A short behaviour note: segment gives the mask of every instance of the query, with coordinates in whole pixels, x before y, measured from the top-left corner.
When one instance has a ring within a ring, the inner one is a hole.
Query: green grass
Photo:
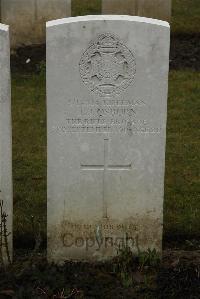
[[[46,124],[45,115],[46,111],[45,106],[45,83],[44,78],[40,75],[26,75],[20,74],[18,75],[14,75],[12,81],[12,107],[13,129],[13,157],[14,199],[14,227],[16,235],[29,233],[38,228],[34,228],[33,226],[38,225],[38,219],[42,224],[42,230],[45,231],[46,213]]]
[[[200,33],[200,1],[198,0],[172,0],[172,18],[171,22],[172,26],[172,32],[179,33]]]
[[[166,158],[166,170],[165,193],[165,222],[165,231],[167,234],[178,235],[184,234],[188,235],[200,235],[200,182],[199,178],[200,154],[199,149],[200,145],[199,108],[200,88],[199,84],[200,80],[200,73],[188,71],[173,71],[170,75],[168,114],[167,145]]]
[[[73,0],[72,3],[72,14],[73,16],[90,15],[97,14],[101,14],[101,0]]]
[[[198,179],[199,147],[200,147],[198,126],[199,114],[198,110],[199,106],[200,90],[199,85],[200,73],[188,71],[174,71],[170,72],[169,89],[167,142],[166,161],[165,199],[164,218],[164,223],[165,233],[172,236],[178,234],[186,235],[188,239],[193,235],[200,235],[200,223],[199,219],[200,211],[200,200],[199,195],[200,185]],[[33,228],[33,222],[37,225],[40,220],[43,233],[45,234],[46,224],[46,126],[45,103],[45,81],[43,76],[15,74],[12,81],[13,87],[12,93],[13,101],[13,138],[14,202],[14,229],[16,236],[23,233],[28,234],[37,228]]]

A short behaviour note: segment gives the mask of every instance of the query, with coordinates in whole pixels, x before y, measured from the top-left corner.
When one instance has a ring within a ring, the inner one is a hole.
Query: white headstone
[[[169,21],[171,16],[171,0],[102,0],[102,14],[116,14],[123,15],[121,14],[134,15],[148,17],[158,19]]]
[[[10,54],[9,31],[9,27],[5,25],[0,24],[0,192],[0,258],[0,265],[2,261],[2,254],[5,263],[9,261],[7,249],[9,250],[9,255],[11,260],[12,252],[12,216],[13,212],[12,205],[12,160],[11,127],[11,108],[10,85]],[[6,213],[7,216],[5,224],[6,224],[6,230],[5,228],[2,213]],[[7,238],[5,238],[5,234],[9,234]],[[8,247],[6,244],[8,240]],[[2,199],[3,201],[3,207],[2,204]]]
[[[26,45],[31,45],[36,44],[45,43],[45,25],[46,21],[53,20],[60,18],[71,16],[71,0],[1,0],[1,21],[9,25],[10,25],[11,37],[11,47],[15,48]]]
[[[163,198],[167,104],[169,51],[170,32],[168,23],[139,17],[117,16],[88,16],[59,20],[47,23],[47,103],[48,125],[48,258],[59,263],[67,259],[84,260],[103,260],[115,256],[120,246],[126,245],[136,252],[154,248],[160,252],[162,245]]]

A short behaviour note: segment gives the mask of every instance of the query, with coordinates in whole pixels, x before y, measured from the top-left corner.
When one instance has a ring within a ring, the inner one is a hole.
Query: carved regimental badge
[[[102,96],[106,97],[110,97],[114,95],[119,94],[124,91],[134,81],[134,77],[136,72],[136,67],[135,58],[133,54],[123,43],[119,38],[114,35],[110,33],[106,33],[101,35],[94,41],[92,41],[88,49],[84,53],[81,58],[80,63],[80,74],[84,83],[85,83],[90,90]]]

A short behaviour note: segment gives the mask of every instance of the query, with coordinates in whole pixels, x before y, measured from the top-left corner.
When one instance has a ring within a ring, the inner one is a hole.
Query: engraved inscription
[[[61,134],[74,133],[101,133],[124,134],[132,135],[135,134],[160,134],[161,128],[152,123],[152,122],[148,117],[148,105],[141,99],[133,100],[135,99],[114,99],[102,98],[101,104],[99,103],[100,99],[82,99],[74,98],[66,101],[66,107],[64,110],[62,121],[57,125],[53,125],[53,131]]]
[[[98,223],[98,226],[103,230],[122,230],[126,231],[130,230],[133,231],[137,231],[137,225],[132,223],[114,223],[109,221],[108,223]],[[90,230],[94,231],[96,229],[96,225],[92,223],[91,224],[87,223],[82,224],[76,223],[72,223],[66,220],[63,221],[63,226],[67,227],[69,230],[78,232],[81,230]]]
[[[114,35],[110,33],[105,33],[98,36],[96,40],[91,42],[88,49],[84,53],[81,58],[79,68],[80,66],[80,74],[83,81],[86,85],[91,91],[96,93],[103,97],[110,97],[114,95],[117,95],[126,90],[127,87],[134,81],[134,77],[136,72],[136,65],[135,58],[133,54],[123,43],[119,38]]]

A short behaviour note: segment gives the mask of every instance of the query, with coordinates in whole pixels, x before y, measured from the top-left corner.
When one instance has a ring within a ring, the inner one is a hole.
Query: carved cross
[[[128,171],[132,169],[132,163],[124,165],[111,165],[108,163],[109,145],[109,139],[104,139],[104,162],[103,164],[95,165],[89,165],[81,164],[81,169],[83,170],[92,171],[96,170],[97,171],[102,171],[103,173],[103,190],[102,194],[103,210],[103,218],[108,218],[107,207],[106,196],[105,191],[106,179],[106,175],[108,171]]]

